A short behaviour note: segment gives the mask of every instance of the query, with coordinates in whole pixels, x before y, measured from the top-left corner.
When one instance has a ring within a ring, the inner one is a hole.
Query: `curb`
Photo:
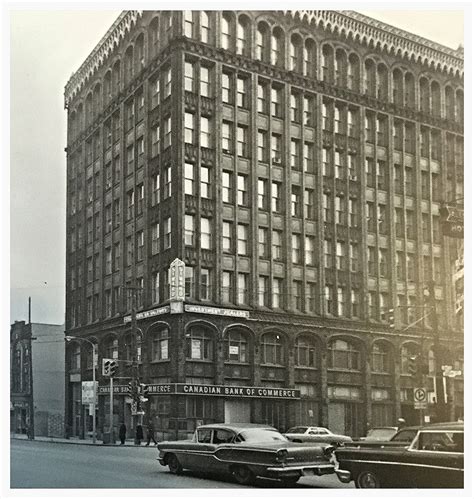
[[[92,442],[78,441],[65,439],[63,440],[51,438],[43,438],[35,438],[33,441],[39,442],[61,444],[66,444],[87,446],[104,447],[114,447],[121,448],[119,447],[136,448],[144,448],[148,447],[152,449],[156,449],[156,445],[148,445],[150,446],[142,445],[136,445],[132,443],[123,445],[119,444],[105,444],[101,442],[96,442],[95,444]],[[19,437],[10,435],[10,440],[27,441],[32,441],[27,438]]]

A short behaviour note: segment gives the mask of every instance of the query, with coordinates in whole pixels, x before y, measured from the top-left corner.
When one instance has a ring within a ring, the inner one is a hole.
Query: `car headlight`
[[[276,458],[277,461],[283,463],[286,459],[288,455],[288,451],[285,449],[281,449],[277,451]]]

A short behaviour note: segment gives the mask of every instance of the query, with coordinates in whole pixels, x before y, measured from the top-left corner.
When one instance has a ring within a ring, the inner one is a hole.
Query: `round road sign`
[[[415,388],[414,391],[414,400],[418,402],[422,402],[426,401],[427,396],[426,391],[424,388]]]

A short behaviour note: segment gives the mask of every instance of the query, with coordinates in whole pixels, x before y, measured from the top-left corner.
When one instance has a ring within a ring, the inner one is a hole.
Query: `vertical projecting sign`
[[[173,302],[183,302],[185,295],[185,266],[184,262],[177,258],[170,264],[170,301]],[[173,313],[175,307],[171,306],[171,312]],[[182,309],[182,303],[181,303],[179,308]]]

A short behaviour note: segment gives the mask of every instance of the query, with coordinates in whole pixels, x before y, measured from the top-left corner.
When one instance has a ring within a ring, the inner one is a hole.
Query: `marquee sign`
[[[149,384],[148,396],[175,394],[205,396],[248,398],[279,399],[295,400],[300,398],[300,391],[296,389],[290,388],[262,387],[237,386],[219,385],[187,384],[180,383],[172,383],[168,384]],[[114,394],[128,395],[128,385],[114,385]],[[110,393],[110,386],[99,386],[99,395]]]

